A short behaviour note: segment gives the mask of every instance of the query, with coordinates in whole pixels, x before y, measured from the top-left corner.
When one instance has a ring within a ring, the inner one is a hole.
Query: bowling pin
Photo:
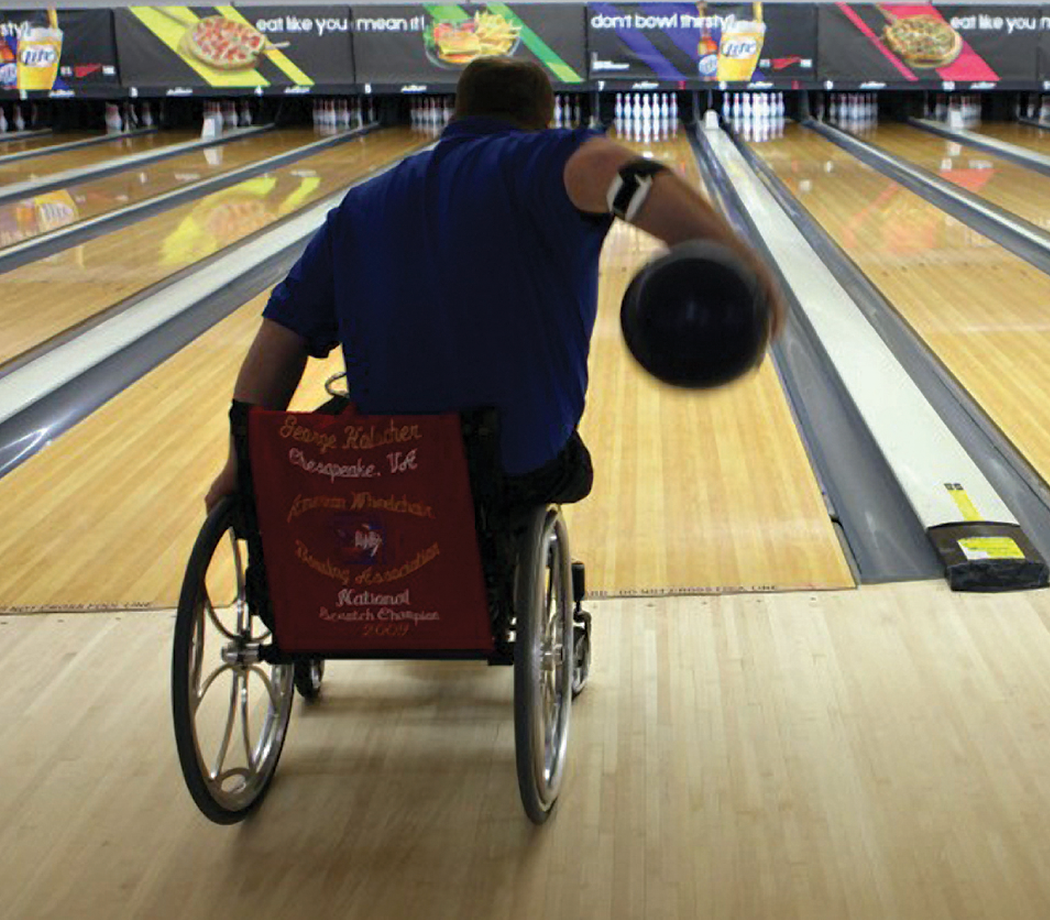
[[[16,102],[14,105],[14,124],[16,131],[20,132],[25,130],[26,126],[23,114],[21,110],[21,106]]]
[[[8,131],[9,127],[8,121],[3,106],[0,106],[0,133],[4,133]]]

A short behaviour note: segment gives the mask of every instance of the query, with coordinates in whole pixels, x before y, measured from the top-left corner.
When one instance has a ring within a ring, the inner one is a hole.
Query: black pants
[[[590,493],[593,485],[593,469],[590,454],[578,432],[574,432],[565,446],[557,456],[542,467],[521,476],[509,477],[505,480],[505,499],[509,507],[524,510],[549,502],[564,504],[580,501]]]

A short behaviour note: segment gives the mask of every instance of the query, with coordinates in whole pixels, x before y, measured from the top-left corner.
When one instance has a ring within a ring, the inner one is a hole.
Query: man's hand
[[[223,469],[213,482],[205,498],[206,511],[210,513],[215,506],[225,497],[235,493],[238,485],[237,480],[238,466],[235,454],[231,454]]]
[[[241,367],[234,391],[234,400],[271,409],[285,409],[299,384],[308,357],[306,340],[294,332],[268,319],[264,319]],[[238,466],[235,449],[231,439],[226,466],[212,484],[205,498],[205,505],[209,512],[224,497],[236,491]]]

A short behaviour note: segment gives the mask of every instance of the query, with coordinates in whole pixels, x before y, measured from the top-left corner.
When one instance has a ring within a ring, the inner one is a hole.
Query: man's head
[[[502,57],[487,57],[477,59],[468,65],[459,79],[456,96],[455,119],[479,116],[498,118],[508,121],[525,130],[541,130],[547,127],[553,117],[554,105],[554,94],[546,73],[539,64]]]

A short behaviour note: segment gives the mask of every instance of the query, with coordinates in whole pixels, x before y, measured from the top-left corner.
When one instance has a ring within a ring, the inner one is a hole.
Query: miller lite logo
[[[58,61],[58,52],[53,46],[45,45],[38,45],[19,49],[19,63],[26,67],[50,67]]]
[[[725,57],[737,59],[741,59],[758,54],[759,46],[757,40],[750,37],[744,38],[734,38],[723,42],[722,47],[722,53]]]

